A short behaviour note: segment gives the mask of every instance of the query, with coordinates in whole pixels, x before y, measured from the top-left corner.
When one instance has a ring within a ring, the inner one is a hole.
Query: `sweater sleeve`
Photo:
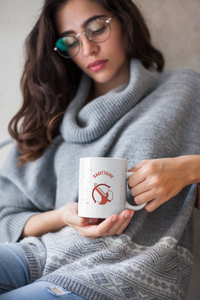
[[[37,208],[17,187],[17,186],[8,179],[4,177],[0,176],[0,243],[9,242],[17,242],[20,237],[25,224],[30,217],[41,212]]]
[[[29,218],[34,215],[37,214],[55,209],[55,205],[57,181],[54,166],[55,161],[56,147],[48,147],[42,157],[33,162],[29,162],[17,168],[19,154],[16,143],[14,144],[0,172],[0,243],[7,242],[14,242],[18,241],[25,225]]]

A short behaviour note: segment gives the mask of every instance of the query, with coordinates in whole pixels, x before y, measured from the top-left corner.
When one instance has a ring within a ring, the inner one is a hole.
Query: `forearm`
[[[185,172],[186,185],[192,184],[195,183],[200,183],[200,155],[188,155],[186,156],[182,156],[175,158],[177,159],[179,164],[180,164],[180,170],[182,170],[182,172]]]
[[[198,188],[197,199],[195,205],[196,208],[200,210],[200,155],[193,155],[189,156],[183,156],[179,158],[178,158],[180,162],[186,166],[187,180],[187,185],[195,183],[198,183]]]
[[[191,184],[197,183],[198,185],[198,190],[197,197],[195,205],[196,208],[200,210],[200,155],[190,155],[186,156],[181,156],[176,158],[178,162],[179,165],[180,163],[180,168],[185,175],[184,179],[186,179],[185,183],[184,181],[184,186]]]
[[[50,232],[54,232],[58,231],[66,225],[63,220],[63,211],[62,209],[58,209],[56,210],[50,211],[34,215],[27,221],[24,227],[23,231],[21,235],[21,238],[29,236],[41,236],[46,233]]]

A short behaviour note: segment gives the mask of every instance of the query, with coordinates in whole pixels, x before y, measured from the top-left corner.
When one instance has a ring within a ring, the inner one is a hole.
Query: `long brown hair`
[[[18,149],[21,154],[19,165],[23,164],[29,161],[33,161],[42,156],[45,149],[52,144],[52,139],[59,134],[59,127],[65,111],[75,95],[82,71],[74,64],[72,60],[61,58],[53,49],[58,36],[56,29],[55,18],[55,14],[67,0],[45,0],[43,8],[39,18],[33,29],[27,38],[25,43],[26,49],[26,60],[21,80],[21,89],[23,96],[23,103],[21,108],[15,116],[11,119],[9,126],[9,133],[18,143]],[[134,3],[130,0],[94,0],[100,3],[103,7],[115,14],[121,21],[123,28],[125,42],[127,54],[129,58],[136,58],[140,60],[146,69],[155,65],[158,71],[162,71],[164,66],[164,59],[160,51],[154,48],[151,42],[150,34],[143,17],[140,11]]]

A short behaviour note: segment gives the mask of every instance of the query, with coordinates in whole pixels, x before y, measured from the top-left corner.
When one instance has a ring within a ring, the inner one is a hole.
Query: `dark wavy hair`
[[[30,33],[25,42],[26,50],[26,60],[21,80],[21,89],[23,96],[23,103],[21,108],[9,123],[9,133],[17,142],[19,152],[22,154],[19,159],[19,165],[35,160],[42,156],[45,149],[51,145],[54,137],[59,134],[59,127],[65,111],[75,95],[82,71],[76,66],[72,60],[61,58],[54,50],[55,43],[58,38],[58,34],[56,29],[55,16],[56,13],[68,0],[45,0],[40,16],[33,29]],[[95,0],[118,17],[122,24],[124,35],[126,51],[129,58],[135,58],[139,59],[146,69],[155,65],[158,71],[162,71],[164,66],[164,59],[162,54],[151,43],[151,36],[140,11],[136,5],[130,0]]]

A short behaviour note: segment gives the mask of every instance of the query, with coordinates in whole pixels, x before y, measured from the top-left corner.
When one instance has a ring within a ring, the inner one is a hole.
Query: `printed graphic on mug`
[[[96,203],[100,205],[104,205],[108,202],[111,202],[113,200],[114,196],[114,194],[112,190],[110,190],[111,186],[109,186],[106,184],[99,184],[95,183],[94,186],[92,193],[92,197],[94,201],[94,203]]]
[[[94,187],[92,191],[92,197],[94,201],[94,203],[96,203],[100,205],[105,205],[107,202],[111,202],[113,199],[114,198],[114,194],[112,190],[109,189],[112,187],[107,184],[102,182],[103,183],[99,183],[101,184],[94,183]],[[111,179],[115,176],[110,173],[111,172],[103,171],[99,171],[92,176],[95,178],[96,178],[101,175],[105,175],[111,178]]]

